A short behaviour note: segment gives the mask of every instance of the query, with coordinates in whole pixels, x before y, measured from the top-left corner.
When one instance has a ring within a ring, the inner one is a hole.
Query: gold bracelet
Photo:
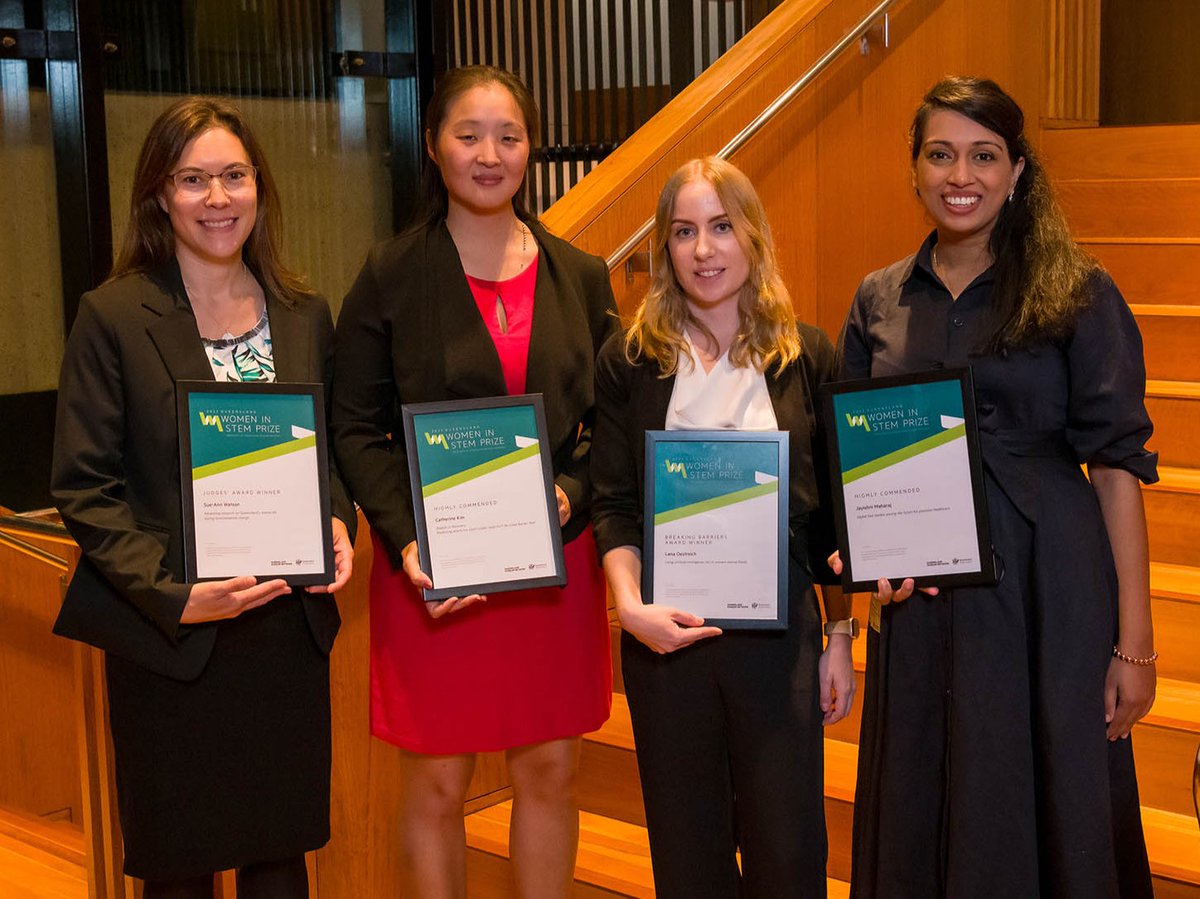
[[[1153,666],[1159,655],[1157,651],[1153,652],[1152,655],[1146,658],[1138,658],[1132,657],[1120,651],[1117,645],[1113,646],[1113,656],[1118,659],[1124,662],[1135,666],[1144,667]]]

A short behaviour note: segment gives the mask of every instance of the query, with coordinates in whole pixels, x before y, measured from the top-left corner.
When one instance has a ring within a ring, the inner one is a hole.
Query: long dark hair
[[[508,91],[521,111],[529,144],[531,162],[540,136],[540,114],[535,100],[530,90],[518,76],[505,69],[484,65],[475,65],[449,69],[438,80],[427,108],[425,120],[425,133],[428,143],[435,145],[449,107],[459,96],[476,87],[496,84]],[[431,227],[444,221],[448,212],[448,193],[438,166],[424,153],[421,181],[422,198],[413,220],[415,227]],[[525,207],[523,196],[528,174],[528,164],[526,173],[513,200],[514,213],[523,221],[532,222],[534,218]]]
[[[1000,352],[1067,335],[1090,296],[1086,282],[1099,265],[1073,242],[1043,167],[1023,132],[1024,114],[1016,102],[992,80],[957,75],[942,80],[929,89],[915,115],[909,132],[913,164],[919,156],[929,116],[943,109],[961,114],[1002,137],[1011,162],[1022,158],[1026,161],[1010,200],[1003,205],[989,238],[995,282],[986,352]]]
[[[133,273],[148,272],[164,264],[175,256],[175,235],[168,215],[160,206],[159,197],[170,185],[170,176],[189,141],[214,128],[225,129],[240,140],[257,172],[257,206],[255,224],[242,250],[245,263],[268,294],[290,304],[311,292],[301,278],[282,265],[279,245],[283,217],[276,187],[263,151],[241,110],[223,99],[207,97],[185,97],[168,106],[152,124],[143,143],[135,169],[128,226],[108,281]]]

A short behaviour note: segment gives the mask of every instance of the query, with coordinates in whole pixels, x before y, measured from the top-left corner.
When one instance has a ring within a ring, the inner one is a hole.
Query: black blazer
[[[191,587],[185,583],[175,381],[214,378],[175,260],[151,274],[127,276],[84,295],[66,347],[59,389],[51,490],[66,526],[84,552],[53,630],[58,634],[88,643],[159,673],[183,680],[195,679],[208,661],[219,623],[184,625],[179,622]],[[278,381],[324,381],[328,392],[332,349],[332,323],[328,306],[318,298],[304,299],[293,308],[267,296],[274,362]],[[298,590],[316,643],[328,653],[341,621],[331,596],[309,595]],[[353,534],[357,515],[335,472],[331,470],[331,509]]]
[[[451,235],[444,225],[402,235],[374,248],[346,298],[338,320],[332,432],[340,470],[397,570],[402,566],[401,551],[416,535],[401,414],[400,404],[505,395],[506,389],[499,358],[472,294]],[[564,542],[575,538],[588,523],[589,478],[588,463],[592,423],[594,356],[616,326],[615,305],[606,264],[530,222],[529,228],[540,250],[527,373],[527,392],[543,394],[555,481],[570,501],[573,516],[564,528]]]
[[[632,364],[625,358],[623,333],[608,339],[597,361],[596,392],[597,413],[592,458],[592,517],[599,555],[626,544],[642,549],[645,470],[644,432],[663,429],[676,378],[662,378],[657,363],[645,361]],[[798,322],[804,355],[781,373],[767,372],[766,383],[779,429],[789,432],[789,503],[790,553],[811,574],[815,583],[840,583],[824,560],[837,547],[827,497],[827,470],[824,435],[816,405],[816,392],[823,383],[833,379],[835,354],[829,338],[816,327]]]

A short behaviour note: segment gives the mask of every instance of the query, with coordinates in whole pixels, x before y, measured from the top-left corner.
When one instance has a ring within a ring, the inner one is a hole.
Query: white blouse
[[[689,334],[684,334],[690,360],[681,359],[676,374],[665,423],[666,430],[778,430],[778,424],[770,399],[764,374],[753,367],[733,367],[728,358],[728,352],[721,355],[709,372],[705,372]]]

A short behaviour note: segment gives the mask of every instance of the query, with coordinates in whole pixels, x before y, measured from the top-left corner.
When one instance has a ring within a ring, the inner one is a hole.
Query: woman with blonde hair
[[[830,644],[821,653],[821,620],[812,582],[834,580],[822,561],[833,544],[817,475],[822,442],[813,410],[814,392],[833,373],[833,348],[821,330],[797,321],[777,266],[765,210],[747,177],[731,164],[712,157],[687,162],[668,180],[658,200],[653,241],[656,263],[651,286],[626,331],[607,340],[597,361],[597,418],[593,456],[593,520],[598,546],[623,627],[621,660],[634,730],[657,892],[663,897],[822,896],[826,894],[822,727],[847,715],[855,689],[849,648],[853,627],[840,589],[824,589]],[[644,433],[660,429],[784,430],[790,434],[788,621],[786,630],[725,633],[686,611],[645,602],[642,592]]]

